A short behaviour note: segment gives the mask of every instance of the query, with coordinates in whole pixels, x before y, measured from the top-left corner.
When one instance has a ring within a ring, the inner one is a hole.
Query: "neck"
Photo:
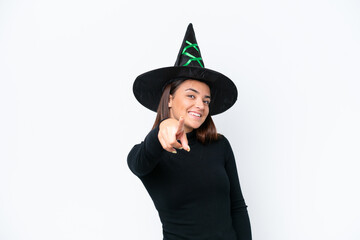
[[[185,133],[189,133],[193,131],[193,128],[189,128],[184,126],[184,131]]]

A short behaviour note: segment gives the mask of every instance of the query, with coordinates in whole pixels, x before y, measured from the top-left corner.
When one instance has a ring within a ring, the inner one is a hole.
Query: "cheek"
[[[206,115],[208,115],[210,110],[208,106],[207,106],[205,111]]]
[[[174,114],[177,115],[182,115],[186,112],[187,106],[185,102],[177,101],[178,102],[174,102],[173,107],[170,109],[172,109]]]
[[[191,103],[189,101],[185,100],[184,100],[180,102],[179,102],[177,106],[178,106],[178,109],[185,110],[191,107]]]

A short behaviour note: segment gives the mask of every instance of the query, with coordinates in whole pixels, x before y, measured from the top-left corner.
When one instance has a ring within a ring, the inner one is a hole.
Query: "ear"
[[[169,95],[168,107],[171,108],[172,107],[173,97],[172,95]]]

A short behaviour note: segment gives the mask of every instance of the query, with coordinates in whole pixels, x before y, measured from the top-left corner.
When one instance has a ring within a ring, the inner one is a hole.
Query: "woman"
[[[176,62],[174,67],[162,68],[142,74],[135,80],[133,89],[135,96],[142,105],[158,113],[153,128],[142,143],[135,145],[128,155],[128,165],[132,172],[140,178],[151,197],[159,214],[163,227],[164,240],[192,239],[221,240],[251,240],[250,224],[246,205],[240,187],[234,156],[229,143],[225,137],[217,133],[211,116],[225,111],[235,103],[237,96],[236,87],[230,79],[220,73],[205,68],[202,60],[191,23],[188,28]]]

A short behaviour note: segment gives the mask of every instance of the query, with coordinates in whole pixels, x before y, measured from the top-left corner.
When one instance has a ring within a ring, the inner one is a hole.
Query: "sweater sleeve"
[[[230,184],[231,211],[233,226],[236,232],[238,240],[250,240],[252,239],[250,222],[247,210],[247,206],[245,203],[240,186],[234,155],[229,143],[225,138],[226,146],[226,155],[227,153],[225,167],[229,178]]]
[[[145,176],[153,170],[156,166],[160,160],[163,152],[163,149],[158,139],[159,127],[156,127],[148,133],[145,139],[141,143],[134,146],[131,150],[128,155],[127,162],[130,169],[133,173],[139,177]]]

